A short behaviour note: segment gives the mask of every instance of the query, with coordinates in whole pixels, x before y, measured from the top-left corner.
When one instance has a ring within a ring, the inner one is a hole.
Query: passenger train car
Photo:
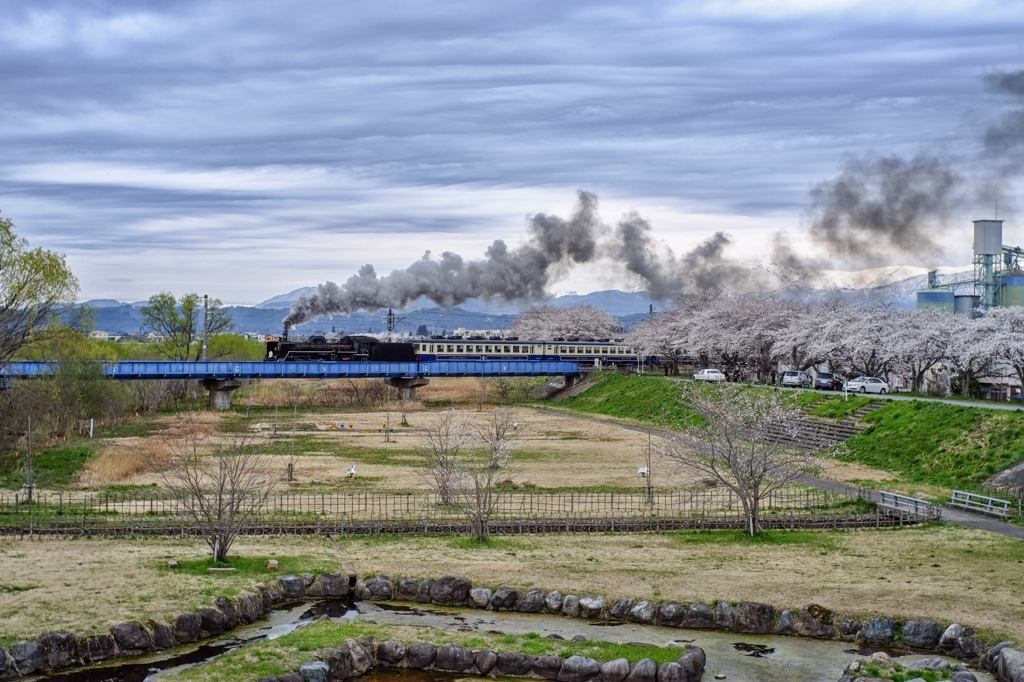
[[[290,340],[286,336],[279,339],[267,337],[267,361],[563,361],[576,362],[589,367],[636,367],[638,363],[651,367],[659,364],[659,356],[639,354],[637,350],[622,342],[608,339],[595,340],[571,339],[537,340],[521,340],[516,337],[505,338],[463,337],[454,336],[413,339],[404,343],[388,343],[369,336],[357,336],[328,339],[322,336]]]

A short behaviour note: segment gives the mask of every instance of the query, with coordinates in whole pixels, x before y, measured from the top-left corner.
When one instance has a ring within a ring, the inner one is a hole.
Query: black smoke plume
[[[939,229],[945,225],[952,210],[960,200],[963,180],[946,160],[923,154],[908,160],[895,156],[869,156],[847,158],[840,176],[819,184],[811,190],[812,208],[811,238],[831,255],[851,259],[863,264],[874,264],[889,261],[896,255],[936,255],[942,252]]]
[[[512,301],[545,299],[547,295],[545,289],[550,279],[562,269],[593,260],[597,252],[597,243],[604,229],[597,216],[597,196],[580,190],[574,213],[569,220],[543,214],[534,215],[530,221],[530,238],[526,243],[511,251],[502,240],[495,240],[487,250],[483,260],[467,261],[457,254],[444,251],[439,259],[432,258],[429,250],[421,259],[404,270],[396,270],[384,277],[378,277],[372,265],[365,265],[341,286],[330,281],[320,285],[315,294],[303,295],[293,303],[284,323],[286,334],[289,327],[328,314],[353,312],[360,309],[402,308],[423,295],[444,308],[456,306],[471,298],[497,298]]]

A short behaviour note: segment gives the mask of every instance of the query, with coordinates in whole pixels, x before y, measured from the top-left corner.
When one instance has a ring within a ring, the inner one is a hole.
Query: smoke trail
[[[597,251],[598,240],[604,229],[597,216],[597,196],[581,190],[572,217],[568,220],[539,213],[530,220],[531,239],[517,249],[511,251],[502,240],[495,240],[487,250],[483,260],[467,261],[457,254],[445,252],[435,261],[429,252],[405,270],[396,270],[384,277],[378,277],[372,265],[365,265],[341,286],[331,282],[322,283],[314,294],[302,296],[293,303],[284,323],[286,332],[289,327],[323,315],[352,312],[360,309],[401,308],[423,295],[442,307],[452,307],[472,298],[499,298],[510,301],[545,299],[547,283],[563,268],[593,260]]]
[[[1006,158],[1011,161],[1014,172],[1024,163],[1024,110],[1024,70],[1008,73],[994,73],[985,78],[988,89],[996,94],[1010,96],[1014,101],[1015,108],[1004,115],[1000,121],[987,127],[984,137],[985,150],[992,155]]]
[[[842,172],[837,178],[820,183],[811,190],[813,220],[810,230],[811,237],[832,255],[850,258],[866,264],[882,264],[896,255],[913,254],[938,254],[942,252],[937,228],[945,224],[954,205],[960,198],[963,181],[946,160],[920,154],[909,161],[897,156],[876,157],[847,158]]]

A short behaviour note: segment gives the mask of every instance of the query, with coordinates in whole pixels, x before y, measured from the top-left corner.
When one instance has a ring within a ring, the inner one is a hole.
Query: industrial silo
[[[976,290],[980,289],[982,307],[986,310],[999,305],[999,297],[1001,288],[997,272],[1001,264],[1002,248],[1002,234],[1003,220],[975,220],[974,225],[974,255]]]
[[[1005,274],[1001,275],[1001,306],[1024,306],[1024,273],[1019,273]]]
[[[955,310],[955,295],[951,290],[943,288],[929,288],[918,291],[917,298],[917,309],[923,309],[934,308],[943,310],[952,314]]]
[[[977,316],[975,310],[979,304],[979,300],[977,296],[971,295],[955,295],[954,308],[956,314],[971,317]]]

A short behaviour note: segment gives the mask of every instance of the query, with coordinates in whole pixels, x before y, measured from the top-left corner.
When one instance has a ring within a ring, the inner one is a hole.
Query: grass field
[[[782,608],[818,603],[847,615],[883,614],[904,618],[925,617],[977,626],[990,635],[1024,641],[1024,543],[998,535],[956,527],[938,526],[903,530],[769,533],[755,540],[733,532],[618,535],[593,534],[495,537],[486,547],[464,537],[374,536],[339,540],[340,553],[362,575],[434,577],[450,573],[464,575],[480,586],[557,589],[566,593],[683,601],[724,599],[761,601]],[[245,588],[264,577],[263,560],[272,556],[293,571],[340,570],[340,561],[329,542],[320,538],[241,538],[233,550],[240,555],[238,574],[205,574],[206,546],[167,539],[126,540],[24,541],[0,542],[0,612],[5,613],[0,642],[34,636],[45,630],[100,631],[119,621],[157,616],[208,604],[217,596]],[[177,571],[165,567],[171,557],[185,563]]]

